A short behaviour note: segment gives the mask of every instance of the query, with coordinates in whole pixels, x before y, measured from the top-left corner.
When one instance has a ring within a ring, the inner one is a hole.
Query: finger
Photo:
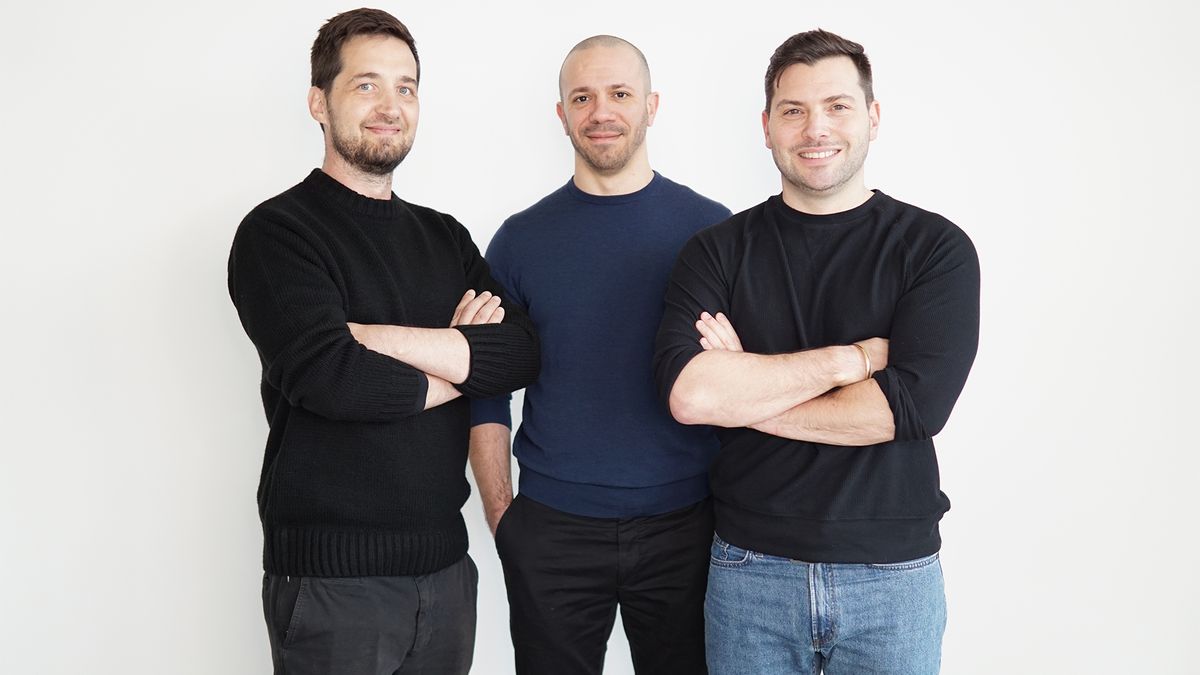
[[[458,325],[461,320],[461,314],[464,308],[475,296],[475,291],[472,289],[468,289],[457,304],[450,323],[451,326]]]
[[[732,349],[736,351],[742,351],[742,347],[740,339],[728,318],[724,314],[719,312],[715,317],[719,325],[724,329],[728,336],[727,345]]]
[[[706,351],[714,349],[711,343],[706,337],[701,337],[699,343]]]
[[[502,322],[505,314],[505,310],[504,307],[498,307],[492,314],[489,323],[493,323],[497,324]]]
[[[707,315],[702,320],[707,328],[710,339],[715,336],[724,348],[731,350],[736,342],[736,335],[732,334],[731,327],[728,328],[711,315]]]
[[[724,341],[722,337],[713,327],[711,323],[703,321],[697,321],[697,329],[703,339],[707,340],[711,349],[729,350],[729,346]]]
[[[476,314],[472,322],[474,324],[494,323],[493,317],[496,311],[500,308],[501,298],[498,296],[493,296],[489,301],[484,304]]]
[[[478,313],[493,297],[491,293],[487,291],[483,291],[466,304],[460,316],[460,324],[471,324],[475,323],[475,318]]]

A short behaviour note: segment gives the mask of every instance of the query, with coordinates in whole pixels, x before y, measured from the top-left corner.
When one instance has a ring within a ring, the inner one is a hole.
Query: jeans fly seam
[[[812,564],[807,564],[808,586],[810,617],[811,643],[814,650],[819,650],[820,646],[820,638],[819,609],[817,603],[816,580],[816,566]]]

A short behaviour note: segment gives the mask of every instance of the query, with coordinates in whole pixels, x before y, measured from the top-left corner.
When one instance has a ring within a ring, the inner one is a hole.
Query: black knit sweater
[[[710,470],[718,535],[737,546],[810,562],[881,563],[909,560],[934,553],[940,548],[938,522],[950,503],[942,492],[932,437],[942,429],[965,382],[976,352],[979,322],[979,266],[970,238],[945,218],[876,193],[861,206],[842,213],[816,217],[790,209],[778,195],[696,235],[683,249],[673,272],[657,342],[656,367],[662,395],[665,399],[682,369],[701,349],[694,324],[701,311],[726,313],[748,352],[772,354],[843,344],[878,336],[889,338],[888,367],[874,375],[894,414],[896,440],[866,447],[842,447],[785,439],[747,428],[720,430],[721,450]]]
[[[254,208],[237,229],[229,260],[229,291],[245,330],[257,348],[263,367],[261,389],[269,430],[257,500],[264,530],[264,568],[269,573],[305,576],[390,576],[428,573],[458,561],[467,551],[466,530],[460,511],[470,491],[465,475],[469,430],[469,401],[463,397],[423,412],[428,384],[426,374],[390,357],[366,349],[348,332],[347,322],[445,328],[466,288],[502,294],[465,228],[450,216],[399,199],[379,200],[363,197],[316,169],[302,183]],[[503,324],[459,327],[470,345],[470,377],[458,388],[468,396],[491,396],[521,388],[536,378],[539,361],[537,342],[524,312],[506,300]]]

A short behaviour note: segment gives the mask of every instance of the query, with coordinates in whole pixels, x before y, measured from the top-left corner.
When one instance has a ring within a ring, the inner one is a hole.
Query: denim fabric
[[[711,675],[739,674],[856,675],[933,675],[939,672],[946,613],[942,572],[937,554],[906,562],[882,564],[807,563],[745,550],[714,536],[705,606],[707,660]]]

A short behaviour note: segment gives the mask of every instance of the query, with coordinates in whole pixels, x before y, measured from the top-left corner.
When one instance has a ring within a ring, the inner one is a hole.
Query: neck
[[[392,191],[392,174],[380,175],[367,173],[350,165],[335,152],[327,149],[322,166],[322,171],[358,194],[375,199],[390,200]]]
[[[846,184],[829,194],[810,192],[798,188],[785,179],[783,181],[782,200],[790,207],[800,212],[815,215],[828,215],[848,211],[866,202],[874,194],[864,186],[861,175],[858,180]]]
[[[613,196],[633,193],[643,188],[653,180],[653,172],[644,151],[635,154],[626,165],[612,172],[599,172],[576,154],[575,161],[574,184],[583,192],[598,196]]]

